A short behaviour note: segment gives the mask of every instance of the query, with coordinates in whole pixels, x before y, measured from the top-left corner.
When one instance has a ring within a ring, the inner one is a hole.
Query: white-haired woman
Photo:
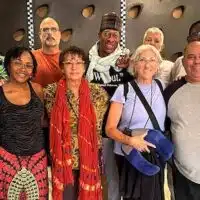
[[[131,146],[140,152],[150,152],[155,146],[144,139],[145,134],[132,136],[128,136],[123,133],[125,128],[129,128],[131,130],[140,128],[153,129],[153,125],[145,108],[130,83],[128,83],[128,90],[127,97],[124,96],[124,85],[119,86],[111,99],[111,105],[106,126],[106,134],[115,141],[114,153],[116,154],[116,161],[118,166],[119,172],[121,193],[124,199],[131,200],[159,200],[163,199],[163,172],[161,177],[161,173],[150,177],[147,177],[131,166],[124,156],[121,149],[122,143]],[[149,104],[157,119],[161,129],[164,130],[164,123],[166,115],[166,109],[165,104],[161,90],[154,78],[159,68],[159,66],[162,61],[160,54],[155,47],[148,45],[142,45],[137,48],[135,52],[130,59],[130,65],[129,70],[134,72],[135,78],[134,80]],[[139,177],[143,179],[143,183],[139,183]],[[126,178],[131,177],[130,180]]]
[[[148,28],[145,32],[143,40],[143,44],[148,44],[153,46],[161,53],[163,50],[165,45],[164,44],[164,35],[162,31],[159,28],[155,27],[150,27],[152,28]],[[166,85],[170,84],[172,81],[172,71],[174,64],[173,62],[167,60],[163,60],[160,65],[159,72],[158,70],[157,78],[161,79]]]

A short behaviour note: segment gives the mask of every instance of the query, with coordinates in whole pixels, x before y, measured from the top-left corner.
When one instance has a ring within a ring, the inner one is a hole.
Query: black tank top
[[[44,148],[44,137],[41,125],[41,118],[43,114],[44,108],[43,104],[39,97],[37,96],[30,83],[28,82],[30,90],[31,95],[31,99],[27,104],[23,105],[15,105],[8,101],[4,94],[2,86],[0,89],[0,144],[4,149],[13,154],[21,156],[25,156],[32,155],[38,152]]]

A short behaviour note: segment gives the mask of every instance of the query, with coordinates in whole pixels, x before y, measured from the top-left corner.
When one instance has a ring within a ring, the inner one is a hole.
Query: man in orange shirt
[[[38,83],[42,85],[44,87],[49,84],[56,82],[62,77],[62,73],[58,63],[59,63],[59,59],[60,51],[59,47],[61,36],[61,32],[60,32],[58,23],[52,18],[48,17],[43,20],[40,25],[40,30],[39,34],[41,42],[41,48],[37,50],[34,50],[33,53],[36,59],[38,64],[36,76],[33,79],[33,81]]]
[[[41,42],[41,48],[37,50],[33,50],[33,53],[37,61],[38,66],[37,67],[37,72],[35,76],[34,78],[33,76],[33,81],[40,84],[41,84],[43,88],[49,84],[59,81],[62,76],[62,74],[61,70],[59,66],[59,59],[60,51],[59,47],[61,36],[61,32],[60,32],[58,23],[52,18],[48,17],[43,20],[40,25],[40,30],[39,34]],[[43,130],[45,135],[46,149],[49,155],[49,135],[48,122],[47,115],[46,117],[45,115],[43,127],[44,126]],[[49,198],[51,199],[51,171],[48,167],[49,187]]]

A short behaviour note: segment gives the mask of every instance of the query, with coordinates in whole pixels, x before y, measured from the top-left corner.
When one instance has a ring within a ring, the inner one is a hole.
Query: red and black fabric
[[[31,156],[17,156],[8,152],[0,146],[0,199],[5,200],[44,200],[48,199],[48,189],[47,166],[47,157],[45,151],[43,150]]]
[[[96,129],[96,115],[90,97],[90,91],[88,83],[85,79],[82,79],[81,84],[79,90],[79,105],[78,126],[78,140],[80,156],[80,166],[79,189],[78,200],[102,200],[102,196],[101,181],[99,165],[98,154],[97,136]],[[73,185],[74,182],[72,170],[71,140],[70,123],[70,114],[67,102],[66,94],[67,88],[66,80],[60,80],[57,88],[55,102],[51,113],[50,134],[50,149],[52,157],[53,199],[57,199],[62,200],[63,196],[64,188],[68,185]]]

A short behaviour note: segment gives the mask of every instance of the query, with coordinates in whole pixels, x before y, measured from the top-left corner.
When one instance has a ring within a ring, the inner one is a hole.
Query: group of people
[[[0,199],[17,200],[37,200],[48,199],[48,177],[47,166],[51,166],[52,199],[57,200],[121,200],[164,200],[164,171],[166,162],[163,158],[163,152],[174,151],[172,165],[175,200],[200,200],[200,167],[198,163],[200,118],[197,105],[200,101],[200,33],[199,22],[192,25],[190,29],[183,57],[181,57],[181,64],[177,65],[161,57],[161,53],[164,47],[164,33],[158,28],[154,27],[147,30],[144,35],[143,43],[131,55],[129,50],[120,48],[121,19],[113,12],[103,15],[98,36],[98,40],[90,50],[88,56],[80,47],[72,46],[61,51],[59,47],[61,34],[58,23],[52,18],[48,17],[41,22],[39,35],[41,42],[41,49],[31,51],[25,47],[15,47],[7,51],[3,64],[9,78],[0,88]],[[169,132],[170,140],[166,136],[165,132]],[[136,163],[142,158],[143,163]],[[130,162],[129,155],[133,156]],[[150,172],[150,168],[155,170]],[[125,152],[128,148],[129,153]]]

